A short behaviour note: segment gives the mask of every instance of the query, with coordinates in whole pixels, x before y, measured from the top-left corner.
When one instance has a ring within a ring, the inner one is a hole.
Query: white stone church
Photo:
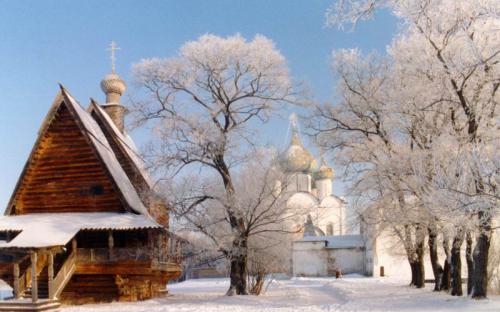
[[[372,231],[360,231],[360,224],[348,224],[348,219],[347,202],[343,199],[333,194],[333,188],[334,170],[327,165],[322,156],[319,167],[315,158],[303,145],[300,138],[296,119],[291,116],[291,139],[288,145],[279,155],[279,163],[282,170],[288,175],[286,189],[289,196],[287,204],[292,210],[303,209],[309,213],[304,224],[300,224],[304,229],[304,234],[292,243],[292,270],[293,276],[333,276],[337,270],[344,274],[355,273],[371,276],[379,274],[382,266],[387,275],[411,274],[403,248],[399,245],[398,241],[387,233],[376,238],[371,235]],[[348,231],[348,227],[358,229]]]

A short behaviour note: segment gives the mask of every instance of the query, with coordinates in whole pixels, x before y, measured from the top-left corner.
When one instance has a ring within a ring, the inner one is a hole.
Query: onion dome
[[[113,72],[113,73],[106,75],[103,79],[100,84],[102,91],[106,94],[107,98],[106,103],[119,103],[119,97],[123,95],[126,89],[126,84],[117,74]]]
[[[316,164],[315,160],[311,153],[303,146],[298,135],[298,133],[294,132],[289,146],[279,157],[280,164],[284,171],[289,172],[304,172],[304,173],[313,171]]]
[[[334,173],[332,168],[327,166],[326,164],[322,163],[322,164],[319,169],[315,174],[317,180],[326,179],[333,179],[333,173]]]
[[[103,79],[100,84],[102,90],[106,96],[106,103],[101,106],[106,112],[109,116],[120,132],[124,133],[125,125],[124,116],[125,118],[126,108],[120,104],[120,98],[124,93],[126,89],[126,85],[124,81],[116,74],[115,67],[115,52],[119,49],[116,45],[116,43],[112,42],[108,50],[111,51],[111,60],[112,70],[110,74],[106,75]]]

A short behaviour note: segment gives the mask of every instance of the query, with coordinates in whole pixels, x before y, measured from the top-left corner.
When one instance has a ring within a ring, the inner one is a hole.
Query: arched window
[[[333,229],[334,231],[333,224],[334,223],[331,223],[327,224],[326,228],[327,236],[332,236],[333,234]]]

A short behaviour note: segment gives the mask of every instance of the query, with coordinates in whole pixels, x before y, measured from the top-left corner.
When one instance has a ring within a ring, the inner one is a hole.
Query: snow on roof
[[[296,242],[315,242],[322,241],[326,242],[326,248],[334,249],[351,248],[360,248],[365,247],[365,242],[362,235],[340,235],[336,236],[308,236],[301,239]]]
[[[123,134],[116,126],[109,116],[106,111],[104,111],[100,105],[92,101],[91,107],[97,110],[100,115],[103,116],[108,125],[110,126],[121,145],[137,168],[150,188],[153,188],[154,184],[151,178],[146,169],[145,163],[139,154],[138,150],[136,146],[131,138],[128,134]]]
[[[85,109],[64,89],[63,90],[64,97],[69,101],[65,101],[67,105],[71,105],[73,109],[78,115],[89,135],[104,163],[110,172],[122,194],[129,206],[135,211],[142,214],[148,214],[146,207],[143,204],[136,190],[118,161],[102,130],[97,123]]]
[[[64,246],[81,230],[125,230],[151,228],[161,228],[161,226],[147,216],[128,213],[106,212],[94,212],[92,213],[40,213],[21,215],[4,216],[0,218],[0,231],[21,231],[16,237],[9,242],[4,241],[0,242],[0,248],[36,248],[56,246]]]

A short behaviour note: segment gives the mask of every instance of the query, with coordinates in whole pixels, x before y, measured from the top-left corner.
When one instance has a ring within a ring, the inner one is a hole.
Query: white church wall
[[[380,276],[380,267],[384,266],[384,272],[385,276],[394,276],[411,278],[411,270],[407,260],[406,254],[404,248],[398,240],[388,232],[383,232],[377,237],[373,254],[374,257],[373,262],[374,266],[373,271],[373,276]]]
[[[346,225],[344,215],[344,205],[341,201],[334,197],[327,197],[321,201],[316,210],[313,216],[313,220],[316,226],[320,227],[327,234],[327,228],[330,223],[333,227],[333,233],[330,235],[344,235],[346,232]]]
[[[343,274],[348,274],[352,273],[365,274],[364,261],[364,249],[360,248],[353,248],[345,249],[327,249],[328,257],[333,263],[334,269],[340,269]]]
[[[333,190],[332,185],[332,180],[330,179],[319,179],[321,180],[316,180],[315,183],[317,190],[317,197],[321,200],[331,195]]]
[[[376,239],[373,261],[373,272],[374,276],[380,276],[380,267],[383,265],[385,276],[396,276],[409,279],[411,278],[411,269],[403,246],[399,239],[390,232],[391,231],[385,230]],[[432,279],[434,278],[427,245],[426,246],[424,257],[424,267],[426,279]],[[467,266],[465,260],[465,244],[464,244],[461,252],[462,262],[462,274],[463,278],[467,278]],[[442,243],[439,239],[438,253],[439,263],[443,266],[446,257],[442,248]]]
[[[287,180],[287,184],[286,188],[287,192],[305,192],[310,193],[312,190],[312,179],[310,175],[305,173],[292,173]]]
[[[343,274],[357,273],[362,274],[366,273],[364,262],[365,262],[365,253],[363,247],[353,248],[354,247],[338,248],[326,248],[326,238],[322,241],[321,237],[317,237],[317,240],[305,241],[297,241],[293,243],[293,252],[292,256],[293,262],[293,276],[331,276],[335,275],[336,270],[341,270]]]
[[[325,241],[319,241],[307,242],[297,241],[293,243],[293,276],[327,276],[328,269],[327,265],[328,261],[328,255],[325,248]]]
[[[340,220],[338,214],[338,210],[336,209],[319,207],[311,214],[314,224],[318,227],[327,235],[341,235],[341,231],[342,225],[340,224]],[[328,230],[329,225],[331,224],[333,232],[330,234]]]
[[[288,228],[294,229],[298,227],[303,225],[306,220],[305,215],[309,212],[313,211],[317,203],[315,199],[311,194],[303,192],[297,192],[289,197],[286,203],[288,209],[292,215],[304,215],[304,218],[288,218],[286,221]]]
[[[317,202],[315,198],[311,194],[303,192],[298,192],[290,196],[287,201],[287,206],[289,209],[298,211],[300,210],[305,211],[309,211],[313,210],[313,208],[317,206]]]

